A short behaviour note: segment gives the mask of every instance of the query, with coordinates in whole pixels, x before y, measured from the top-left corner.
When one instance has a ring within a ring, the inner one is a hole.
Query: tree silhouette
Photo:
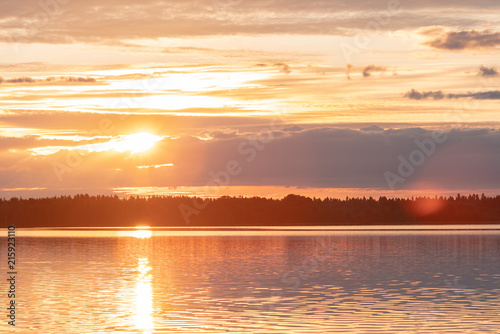
[[[376,199],[347,197],[343,200],[332,198],[318,199],[291,194],[281,199],[274,199],[259,197],[243,197],[195,198],[183,196],[160,196],[119,198],[118,196],[90,196],[86,194],[34,199],[13,198],[9,199],[0,199],[0,221],[2,228],[13,224],[19,227],[74,227],[135,226],[139,225],[160,226],[199,226],[280,226],[315,225],[432,224],[496,223],[500,221],[500,196],[490,197],[481,194],[461,195],[445,197],[441,196],[409,198],[388,198],[383,196]],[[183,206],[192,209],[188,222],[179,207]]]

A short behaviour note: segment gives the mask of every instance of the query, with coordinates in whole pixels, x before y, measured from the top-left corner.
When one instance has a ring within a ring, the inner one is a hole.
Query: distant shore
[[[149,226],[156,227],[186,227],[201,226],[205,227],[258,226],[347,226],[441,224],[498,224],[500,220],[500,195],[488,196],[475,194],[444,197],[389,198],[381,197],[377,199],[362,197],[340,199],[332,198],[319,199],[295,195],[289,195],[281,199],[273,199],[258,197],[235,197],[203,198],[180,196],[173,197],[169,196],[132,197],[124,199],[116,196],[91,196],[83,194],[81,195],[34,199],[13,198],[6,200],[0,199],[0,223],[3,228],[13,224],[19,227],[121,227]]]

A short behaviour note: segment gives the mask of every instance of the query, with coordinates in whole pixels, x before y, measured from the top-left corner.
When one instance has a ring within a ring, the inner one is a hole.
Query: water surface
[[[142,230],[119,229],[25,230],[18,231],[18,325],[13,332],[34,333],[298,333],[500,333],[500,225],[488,225],[476,230],[460,225],[430,230],[426,227],[344,228],[296,228],[164,229]],[[2,258],[6,258],[6,240],[1,240]],[[6,305],[7,297],[2,294],[2,305]]]

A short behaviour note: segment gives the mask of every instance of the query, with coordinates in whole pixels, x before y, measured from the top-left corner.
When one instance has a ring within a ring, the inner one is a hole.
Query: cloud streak
[[[287,74],[291,73],[291,70],[289,65],[285,63],[275,63],[274,66],[278,67],[280,72],[283,73]]]
[[[500,99],[500,91],[492,91],[472,93],[460,93],[462,94],[451,93],[445,94],[441,91],[424,91],[420,92],[413,89],[412,90],[404,94],[404,97],[415,100],[432,99],[436,100],[449,99],[470,98],[480,100],[495,100]]]
[[[48,77],[44,79],[41,79],[29,77],[20,77],[8,79],[4,79],[3,77],[0,77],[0,84],[6,83],[9,84],[47,84],[70,83],[84,84],[91,83],[95,83],[98,81],[94,78],[90,77],[72,77],[68,76],[66,77],[63,76],[59,77]]]
[[[404,94],[404,97],[415,100],[419,100],[423,99],[432,98],[436,100],[439,100],[444,98],[444,94],[440,91],[425,91],[421,92],[417,91],[413,88],[412,90]]]
[[[381,66],[369,65],[364,68],[362,72],[363,77],[367,77],[371,76],[371,73],[376,71],[377,72],[383,72],[387,69],[385,67]]]
[[[464,31],[451,31],[443,33],[441,36],[432,39],[424,43],[424,44],[433,48],[450,51],[471,50],[475,50],[496,47],[500,45],[500,33],[489,30],[485,30],[481,31],[477,30],[468,30]]]
[[[71,171],[64,174],[63,183],[57,180],[52,166],[54,162],[65,163],[70,151],[62,150],[47,156],[30,156],[28,149],[7,156],[1,151],[0,188],[35,187],[59,188],[64,187],[96,187],[100,188],[154,186],[203,186],[211,182],[222,182],[222,172],[230,161],[236,161],[243,172],[231,178],[230,186],[282,186],[348,188],[388,188],[383,172],[397,170],[399,163],[398,156],[407,156],[416,148],[414,140],[424,141],[432,137],[432,130],[420,128],[386,129],[372,127],[360,130],[324,127],[298,131],[246,132],[224,131],[224,135],[210,133],[203,139],[193,136],[181,136],[177,138],[166,138],[156,144],[151,154],[133,155],[113,151],[82,153],[81,163],[71,165]],[[500,186],[500,159],[500,131],[487,128],[471,129],[453,129],[445,132],[447,139],[401,187],[410,189],[424,183],[443,189],[456,189],[462,187],[479,187],[492,188]],[[9,147],[8,138],[0,138],[0,146]],[[70,162],[77,161],[77,152],[73,151]],[[18,138],[17,147],[29,146],[21,143],[24,139]],[[28,138],[30,145],[37,144],[35,138]],[[272,139],[265,143],[257,138]]]
[[[83,2],[47,0],[27,0],[14,2],[3,1],[0,16],[0,40],[13,43],[45,43],[68,44],[77,42],[92,43],[104,43],[119,46],[133,46],[132,40],[155,39],[165,37],[210,36],[241,34],[290,34],[351,36],[355,34],[354,30],[365,29],[368,21],[375,15],[385,19],[391,15],[391,25],[380,26],[380,30],[409,29],[439,24],[453,27],[462,26],[469,27],[479,20],[462,14],[464,10],[481,11],[486,7],[494,10],[499,8],[498,2],[491,0],[474,3],[467,1],[431,1],[407,2],[402,6],[403,2],[398,0],[376,1],[327,1],[317,0],[304,2],[299,0],[287,1],[282,0],[272,1],[263,0],[230,2],[230,5],[217,5],[221,1],[213,0],[185,1],[175,0],[164,2],[148,0],[140,2],[130,0],[105,2],[93,0]],[[453,11],[458,14],[446,17],[441,14],[443,10]],[[404,6],[404,11],[393,16],[391,11]]]

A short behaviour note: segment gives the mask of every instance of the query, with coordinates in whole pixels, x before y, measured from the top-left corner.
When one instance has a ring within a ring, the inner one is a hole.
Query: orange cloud
[[[449,31],[444,33],[438,37],[425,42],[424,44],[434,48],[451,51],[466,50],[475,50],[496,47],[500,45],[500,33],[489,30],[477,31],[479,30],[470,30],[466,31]]]

